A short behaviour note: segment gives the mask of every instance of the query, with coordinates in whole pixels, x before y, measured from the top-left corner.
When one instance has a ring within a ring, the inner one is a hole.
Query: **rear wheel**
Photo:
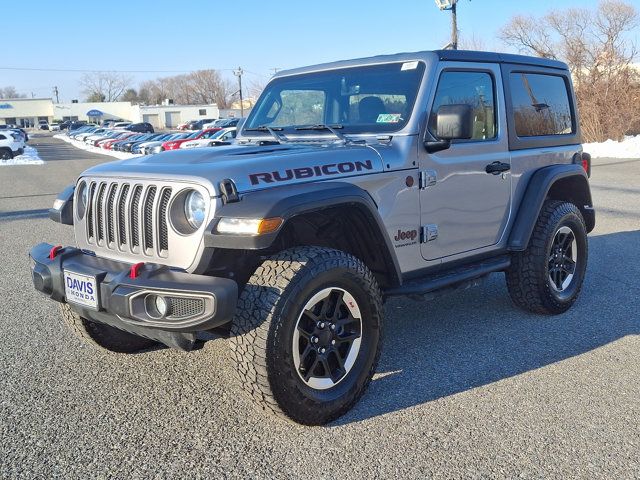
[[[569,309],[576,300],[582,287],[586,269],[588,254],[587,234],[583,218],[578,208],[570,203],[552,200],[544,204],[526,250],[513,255],[512,264],[506,273],[507,284],[510,295],[515,304],[522,308],[536,313],[559,314]]]
[[[11,159],[13,158],[13,154],[11,150],[6,148],[2,148],[1,150],[0,148],[0,160],[6,160]]]
[[[91,321],[83,318],[78,315],[65,303],[61,303],[59,308],[63,321],[70,330],[79,338],[86,343],[94,347],[118,353],[134,353],[154,346],[157,342],[121,330],[111,326]]]
[[[374,372],[380,354],[382,310],[381,294],[374,276],[361,261],[346,253],[326,248],[314,247],[298,247],[280,253],[265,261],[256,271],[242,292],[231,330],[230,344],[239,380],[246,391],[261,408],[303,424],[318,425],[332,421],[347,412],[363,394]]]

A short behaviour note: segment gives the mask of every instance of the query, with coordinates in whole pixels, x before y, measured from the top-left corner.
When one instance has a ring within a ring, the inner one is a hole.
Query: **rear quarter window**
[[[512,101],[515,131],[518,137],[526,137],[556,135],[565,135],[575,133],[574,127],[575,123],[572,114],[566,81],[562,76],[516,72],[512,72],[509,77]]]

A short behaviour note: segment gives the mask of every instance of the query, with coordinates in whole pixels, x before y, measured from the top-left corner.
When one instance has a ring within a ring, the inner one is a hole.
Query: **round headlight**
[[[194,229],[198,229],[203,223],[205,219],[206,207],[205,201],[203,197],[199,192],[194,190],[187,195],[185,202],[185,215],[189,223]]]
[[[88,203],[89,189],[85,181],[80,183],[77,198],[78,198],[77,213],[79,218],[82,219],[84,216],[86,209]]]

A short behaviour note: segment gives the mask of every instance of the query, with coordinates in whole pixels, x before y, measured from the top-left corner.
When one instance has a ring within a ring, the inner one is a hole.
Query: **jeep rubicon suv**
[[[425,298],[474,284],[493,272],[504,272],[509,293],[517,307],[542,314],[560,314],[570,308],[580,293],[587,263],[587,235],[596,223],[588,181],[590,157],[582,152],[576,103],[567,66],[557,61],[496,53],[456,51],[428,51],[345,61],[280,72],[268,84],[240,130],[237,145],[169,152],[91,167],[58,197],[50,213],[51,219],[74,227],[76,246],[37,245],[30,252],[34,287],[59,303],[65,323],[85,341],[114,352],[134,352],[158,343],[189,351],[203,332],[227,326],[231,354],[241,386],[261,408],[304,424],[324,424],[347,412],[363,394],[376,368],[381,346],[384,298],[400,295]]]

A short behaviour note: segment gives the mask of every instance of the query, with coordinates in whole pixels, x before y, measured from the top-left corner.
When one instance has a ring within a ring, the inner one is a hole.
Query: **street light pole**
[[[458,46],[458,38],[457,15],[457,6],[458,0],[434,0],[438,8],[443,11],[447,10],[451,10],[451,41],[447,47],[452,49],[457,50]]]
[[[238,77],[239,87],[240,108],[241,110],[241,117],[244,117],[243,99],[242,86],[242,79],[243,71],[241,67],[238,67],[238,69],[233,71],[234,75]]]

